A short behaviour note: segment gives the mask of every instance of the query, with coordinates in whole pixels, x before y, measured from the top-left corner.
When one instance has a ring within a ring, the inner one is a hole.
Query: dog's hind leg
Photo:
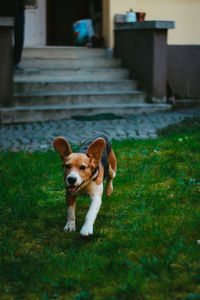
[[[116,170],[117,165],[116,161],[116,157],[113,150],[111,149],[110,153],[108,157],[109,163],[109,167],[107,179],[106,186],[105,188],[106,196],[110,197],[113,191],[113,179],[114,179],[116,175],[116,172],[117,168]]]

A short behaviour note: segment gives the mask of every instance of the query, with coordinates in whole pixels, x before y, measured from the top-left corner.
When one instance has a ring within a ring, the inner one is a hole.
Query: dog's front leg
[[[69,232],[76,231],[75,220],[75,214],[76,202],[76,198],[75,198],[70,195],[66,194],[66,198],[68,210],[67,211],[68,216],[67,218],[67,222],[63,230],[67,232]]]
[[[89,194],[91,198],[91,203],[87,214],[85,220],[84,224],[80,232],[80,234],[84,236],[88,236],[93,234],[93,227],[95,220],[100,208],[102,199],[103,189],[103,184],[98,185],[95,183],[93,183],[93,187],[92,188],[90,193],[89,191]]]

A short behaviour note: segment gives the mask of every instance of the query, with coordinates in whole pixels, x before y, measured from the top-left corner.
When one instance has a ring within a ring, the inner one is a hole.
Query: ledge
[[[175,28],[175,21],[142,21],[144,22],[139,22],[127,23],[129,22],[121,23],[115,23],[114,30],[142,30],[146,29],[147,30],[157,29],[164,30],[162,29],[168,30],[166,29],[171,29]]]
[[[0,27],[14,27],[14,17],[0,17]]]

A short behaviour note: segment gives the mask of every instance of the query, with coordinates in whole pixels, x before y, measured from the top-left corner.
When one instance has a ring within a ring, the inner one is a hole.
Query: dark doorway
[[[72,25],[75,21],[83,19],[92,18],[96,33],[101,34],[102,28],[102,0],[75,0],[71,1],[67,0],[48,0],[47,3],[47,45],[58,46],[72,46],[74,43],[73,29]]]

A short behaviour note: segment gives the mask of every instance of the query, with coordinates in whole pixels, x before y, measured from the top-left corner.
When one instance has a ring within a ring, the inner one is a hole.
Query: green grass
[[[196,243],[200,236],[200,126],[196,119],[196,126],[190,126],[193,121],[191,120],[177,127],[167,129],[170,135],[165,135],[155,140],[129,140],[122,142],[112,142],[118,161],[118,172],[114,184],[114,194],[109,198],[103,197],[103,203],[95,224],[93,237],[82,238],[79,233],[89,204],[89,198],[79,198],[77,206],[77,232],[65,234],[62,229],[66,221],[65,196],[60,158],[57,153],[50,151],[46,153],[15,153],[9,152],[0,154],[1,189],[0,247],[0,299],[46,299],[104,299],[109,300],[128,299],[200,299],[200,246]]]

